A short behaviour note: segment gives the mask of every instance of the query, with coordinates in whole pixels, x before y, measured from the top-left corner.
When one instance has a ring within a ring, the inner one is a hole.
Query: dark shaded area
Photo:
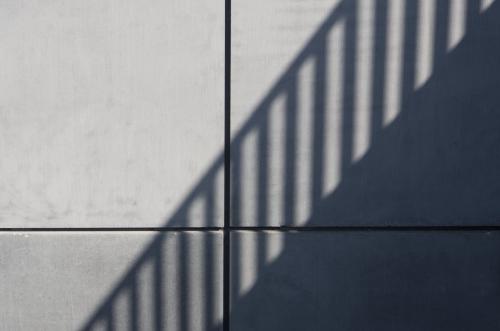
[[[391,125],[382,129],[381,111],[384,76],[386,1],[377,0],[373,84],[374,89],[370,149],[358,163],[351,164],[352,154],[356,19],[356,2],[343,3],[342,11],[347,23],[346,30],[343,124],[342,181],[333,194],[319,200],[324,160],[320,138],[324,136],[324,95],[327,83],[325,47],[322,43],[323,29],[308,46],[311,51],[302,53],[317,58],[316,76],[314,149],[313,214],[306,226],[382,226],[379,231],[363,229],[349,231],[320,229],[315,232],[284,232],[285,240],[283,254],[269,266],[262,268],[260,259],[256,266],[258,281],[249,293],[240,298],[232,297],[231,330],[497,330],[500,326],[497,308],[500,304],[500,266],[498,258],[499,238],[497,232],[438,230],[416,230],[415,226],[480,226],[497,225],[500,217],[500,148],[500,112],[498,90],[500,62],[500,10],[497,3],[479,17],[479,1],[468,1],[466,36],[454,51],[446,54],[449,1],[437,1],[433,74],[424,86],[414,92],[417,21],[417,2],[406,3],[402,112]],[[252,253],[244,250],[240,240],[251,232],[239,232],[233,237],[232,294],[241,287],[239,259],[249,259]],[[303,60],[293,64],[280,83],[283,90],[292,84]],[[259,231],[254,244],[258,252],[266,249],[265,243],[274,236]],[[284,208],[291,209],[301,202],[291,198]],[[387,226],[414,227],[407,230],[391,231]],[[286,132],[288,141],[293,140],[294,130]],[[293,107],[287,109],[287,116],[295,116]],[[286,177],[288,187],[294,179],[292,175]],[[264,218],[257,223],[263,226],[269,221]]]
[[[381,126],[386,62],[387,0],[376,0],[372,84],[371,143],[367,154],[356,163],[352,162],[355,93],[357,5],[361,2],[346,0],[336,7],[263,100],[249,120],[231,141],[231,218],[232,232],[242,225],[241,212],[243,204],[242,143],[251,132],[257,132],[259,165],[254,179],[257,184],[256,225],[292,225],[299,202],[295,194],[297,134],[298,72],[307,59],[315,59],[311,179],[312,216],[305,226],[404,226],[475,226],[500,225],[500,147],[500,120],[498,88],[500,81],[500,6],[496,3],[483,14],[479,14],[479,0],[468,0],[466,37],[451,53],[446,52],[450,0],[437,1],[432,77],[423,87],[414,91],[418,9],[416,1],[407,1],[405,6],[404,55],[402,81],[402,109],[395,121],[386,127]],[[317,233],[287,233],[283,251],[274,263],[266,264],[265,255],[269,244],[264,233],[256,236],[255,266],[258,282],[244,297],[235,296],[241,283],[238,257],[246,255],[238,239],[243,233],[233,232],[231,256],[231,330],[423,330],[497,330],[500,326],[500,315],[495,312],[500,305],[499,232],[460,231],[366,230],[328,232],[319,228]],[[187,279],[190,272],[186,241],[179,244],[177,264],[167,264],[179,274],[178,297],[166,297],[162,290],[169,281],[165,276],[164,237],[161,232],[81,330],[92,330],[103,321],[109,330],[115,330],[113,311],[119,293],[130,293],[130,330],[140,330],[137,275],[148,262],[154,264],[153,301],[154,330],[164,330],[166,307],[176,305],[178,322],[177,330],[187,330],[194,313],[187,305],[190,289]],[[327,36],[334,24],[342,17],[345,21],[341,164],[341,182],[333,194],[324,198],[322,193],[325,171],[325,114],[329,111],[326,101],[329,81]],[[282,205],[285,224],[266,219],[272,206],[269,195],[269,109],[273,101],[282,94],[286,95],[284,191]],[[224,165],[224,156],[220,156],[166,226],[183,227],[194,201],[204,200],[207,229],[214,225],[215,175]],[[211,321],[216,294],[211,285],[217,266],[210,262],[218,252],[205,242],[203,292],[206,330],[220,330],[222,326]]]
[[[375,4],[375,18],[371,120],[370,129],[371,139],[369,151],[361,160],[352,163],[353,149],[356,72],[357,1],[343,1],[332,13],[262,102],[231,145],[232,161],[232,226],[294,226],[291,222],[297,205],[303,203],[294,196],[296,177],[297,104],[299,96],[296,89],[299,71],[308,59],[315,60],[314,91],[314,123],[312,151],[311,198],[314,208],[308,226],[394,226],[498,225],[500,221],[500,149],[497,145],[500,141],[500,114],[496,92],[500,78],[495,73],[500,69],[498,40],[500,36],[496,3],[479,19],[479,1],[469,0],[465,37],[456,49],[446,54],[450,1],[437,1],[434,36],[432,74],[431,79],[421,88],[414,91],[418,16],[417,0],[406,2],[402,81],[402,109],[396,120],[387,127],[382,127],[386,57],[387,0],[377,0]],[[322,198],[321,191],[325,178],[325,113],[334,111],[325,104],[329,83],[328,70],[328,50],[336,45],[327,45],[327,34],[341,18],[346,21],[343,70],[342,145],[342,159],[341,184],[329,198]],[[286,96],[286,129],[283,134],[286,140],[284,183],[283,220],[268,220],[269,201],[276,202],[268,194],[270,154],[269,110],[274,100],[282,95]],[[257,220],[253,224],[246,224],[241,215],[245,198],[242,192],[245,179],[241,169],[243,141],[252,130],[258,132],[258,154],[259,168],[254,171],[259,192],[255,198]]]
[[[342,183],[332,195],[321,202],[315,210],[310,225],[355,225],[496,225],[500,220],[500,112],[498,90],[500,82],[500,48],[498,42],[500,28],[498,6],[495,6],[483,15],[478,25],[470,26],[462,43],[448,55],[437,55],[432,78],[421,88],[403,99],[403,111],[394,123],[376,135],[369,151],[362,160],[346,171]],[[436,49],[443,48],[442,43],[437,43]]]
[[[286,233],[286,251],[273,265],[259,273],[257,284],[249,293],[232,304],[231,329],[240,331],[255,330],[343,330],[498,330],[500,326],[498,311],[500,300],[500,260],[497,256],[500,249],[500,232],[487,233],[482,231],[435,231],[343,231],[337,232]],[[278,240],[276,233],[259,232],[257,237]],[[232,240],[237,241],[249,232],[235,232]]]

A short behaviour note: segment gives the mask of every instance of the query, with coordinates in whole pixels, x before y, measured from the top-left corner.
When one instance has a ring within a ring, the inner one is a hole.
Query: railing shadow
[[[497,172],[500,167],[500,116],[496,91],[500,79],[496,69],[500,69],[500,49],[495,42],[500,35],[500,10],[496,2],[482,12],[482,1],[452,1],[344,0],[335,8],[265,97],[231,142],[231,224],[234,229],[315,226],[411,226],[496,225],[500,220],[500,177]],[[222,312],[221,289],[216,280],[221,274],[221,245],[216,236],[206,236],[200,244],[201,259],[190,253],[189,236],[160,232],[81,329],[220,330]],[[245,251],[240,242],[233,243],[231,254],[231,314],[259,314],[247,306],[267,290],[259,279],[266,269],[279,267],[287,254],[287,241],[277,248],[259,236],[251,252]],[[220,155],[196,187],[165,226],[185,228],[191,217],[202,217],[207,227],[213,226],[218,215],[215,197],[220,189],[219,180],[224,164],[224,155]],[[140,300],[138,280],[146,268],[151,273],[150,298]],[[127,321],[117,322],[115,313],[117,297],[127,296],[129,311]],[[246,254],[254,255],[251,280],[239,278],[243,271],[237,259]],[[304,321],[295,329],[307,329],[308,322]],[[173,250],[178,254],[174,257],[167,254]]]

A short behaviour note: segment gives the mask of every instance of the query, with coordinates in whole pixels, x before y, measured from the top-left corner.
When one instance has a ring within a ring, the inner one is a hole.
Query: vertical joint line
[[[231,23],[231,0],[225,0],[225,14],[224,71],[224,215],[223,238],[223,327],[223,331],[229,331],[230,299],[230,159],[230,149],[231,133],[230,129],[231,101]]]

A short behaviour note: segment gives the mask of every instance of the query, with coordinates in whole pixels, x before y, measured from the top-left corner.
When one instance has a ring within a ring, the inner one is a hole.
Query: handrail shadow
[[[409,226],[498,225],[500,220],[500,182],[498,174],[500,167],[500,129],[499,101],[495,89],[500,81],[495,69],[499,69],[500,47],[485,44],[500,36],[500,9],[496,2],[482,12],[480,0],[470,0],[462,13],[463,34],[450,49],[450,23],[456,19],[452,0],[429,2],[435,5],[433,15],[425,18],[422,2],[390,0],[356,1],[343,0],[331,13],[262,100],[231,142],[231,223],[233,229],[314,226]],[[212,284],[223,266],[211,263],[220,252],[214,238],[205,239],[202,266],[194,267],[188,257],[188,240],[180,234],[176,262],[166,261],[165,250],[167,235],[160,231],[80,330],[93,330],[99,326],[111,331],[117,328],[113,311],[118,297],[126,293],[129,305],[128,329],[139,330],[141,324],[137,277],[147,265],[152,265],[152,329],[164,330],[169,322],[165,307],[171,300],[178,313],[175,330],[190,330],[191,320],[197,318],[201,329],[220,330],[221,297]],[[208,229],[216,230],[218,177],[224,166],[224,154],[221,154],[164,227],[184,228],[194,207],[203,206],[202,214]],[[234,259],[243,255],[241,244],[235,243],[231,252],[231,306],[238,312],[252,293],[259,290],[259,274],[266,268],[273,268],[287,252],[287,244],[269,261],[269,244],[259,238],[254,251],[256,278],[249,286],[237,277],[242,272]],[[173,269],[178,275],[177,298],[167,298],[165,268]],[[187,303],[193,291],[192,286],[200,286],[203,316],[194,317],[200,310],[191,310]],[[308,81],[311,89],[310,104],[303,107],[303,69],[313,63]],[[188,282],[189,273],[204,274],[203,280],[194,285]],[[403,22],[401,36],[394,36],[390,30],[395,22]],[[367,15],[372,18],[368,30],[358,15]],[[340,62],[341,72],[333,82],[330,75]],[[281,108],[276,108],[275,101],[280,98],[285,101]],[[429,32],[424,27],[430,20],[435,28]],[[282,130],[276,130],[276,117],[281,123]],[[246,285],[246,295],[238,295]]]

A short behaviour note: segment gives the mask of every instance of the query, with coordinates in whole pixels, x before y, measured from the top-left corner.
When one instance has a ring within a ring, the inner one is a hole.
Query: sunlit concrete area
[[[2,295],[0,302],[1,330],[206,330],[205,325],[216,325],[222,316],[222,234],[218,232],[106,232],[92,231],[80,232],[17,232],[0,233],[0,250],[2,254],[0,260],[0,288]],[[150,246],[151,237],[157,238],[154,245]],[[146,255],[140,256],[145,249]]]
[[[133,0],[67,1],[50,0],[40,2],[18,1],[4,1],[0,3],[0,60],[2,64],[0,84],[0,113],[2,161],[0,165],[0,227],[165,227],[170,217],[190,226],[222,225],[222,216],[206,220],[197,210],[188,215],[174,215],[192,190],[195,178],[201,178],[224,146],[224,101],[223,97],[224,73],[224,1],[149,1],[145,3]],[[215,205],[222,201],[222,176],[219,190],[211,195]]]

